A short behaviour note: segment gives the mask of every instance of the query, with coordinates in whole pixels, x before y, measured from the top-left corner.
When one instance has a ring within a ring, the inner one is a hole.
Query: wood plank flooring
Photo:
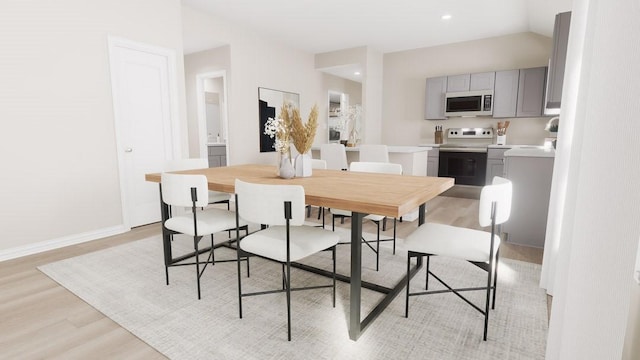
[[[160,233],[160,224],[152,224],[134,229],[128,233],[84,243],[0,263],[0,358],[39,359],[90,359],[111,358],[144,359],[161,359],[166,358],[154,349],[37,270],[37,266],[149,237]],[[427,220],[478,229],[478,200],[440,196],[427,203]],[[502,257],[541,264],[542,259],[542,249],[531,248],[503,243],[501,250]],[[415,229],[417,222],[398,222],[398,237],[404,238]],[[375,225],[366,221],[362,231],[375,233]],[[317,208],[309,219],[316,222]],[[343,225],[337,222],[336,226],[350,227],[348,219]],[[327,212],[326,222],[330,227],[331,217]],[[387,233],[391,233],[392,222],[388,222]]]

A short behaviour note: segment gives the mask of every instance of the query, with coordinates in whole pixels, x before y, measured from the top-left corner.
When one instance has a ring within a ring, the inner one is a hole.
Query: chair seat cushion
[[[197,213],[197,226],[198,236],[208,235],[229,229],[235,229],[236,225],[236,218],[235,213],[224,209],[210,208]],[[186,214],[172,217],[165,221],[165,227],[171,230],[188,235],[195,236],[194,222],[192,214]],[[240,218],[240,227],[248,224]]]
[[[316,227],[306,226],[290,226],[290,261],[296,261],[302,259],[308,256],[331,247],[337,244],[339,240],[339,236],[331,231]],[[268,228],[254,233],[247,236],[240,241],[240,246],[242,250],[281,262],[286,262],[286,227],[282,226],[272,226]]]
[[[352,212],[350,211],[339,209],[333,209],[332,207],[331,212],[332,214],[338,216],[345,216],[349,217],[352,216]],[[382,220],[386,217],[381,215],[370,214],[365,216],[365,219],[368,219],[374,221],[380,221]]]
[[[231,197],[229,193],[214,191],[209,191],[209,203],[215,203],[225,201],[229,201]]]
[[[483,231],[452,226],[448,225],[433,223],[427,223],[422,225],[406,238],[405,243],[406,250],[415,252],[452,257],[470,261],[481,262],[489,262],[490,243],[491,233]],[[494,235],[494,254],[498,250],[500,243],[500,236]]]

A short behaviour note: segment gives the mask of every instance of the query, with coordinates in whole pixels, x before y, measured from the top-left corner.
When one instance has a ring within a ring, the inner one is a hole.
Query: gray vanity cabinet
[[[226,146],[208,146],[208,157],[209,167],[217,167],[226,166]]]

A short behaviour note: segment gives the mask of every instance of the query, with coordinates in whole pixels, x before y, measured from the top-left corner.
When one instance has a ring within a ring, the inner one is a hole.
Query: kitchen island
[[[432,147],[416,146],[388,146],[389,154],[389,162],[394,163],[401,164],[403,169],[403,175],[407,175],[426,176],[427,172],[427,158],[428,152]],[[355,161],[359,161],[359,147],[346,147],[347,157],[347,162],[350,163]],[[320,146],[314,146],[312,149],[312,157],[316,159],[320,159]]]

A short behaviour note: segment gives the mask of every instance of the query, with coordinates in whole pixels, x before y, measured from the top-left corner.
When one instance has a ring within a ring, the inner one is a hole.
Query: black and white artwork
[[[260,87],[258,88],[259,96],[259,119],[260,141],[260,152],[271,152],[275,151],[274,145],[275,139],[265,135],[265,124],[269,118],[279,118],[282,105],[285,101],[292,104],[299,109],[299,94],[266,88]]]

